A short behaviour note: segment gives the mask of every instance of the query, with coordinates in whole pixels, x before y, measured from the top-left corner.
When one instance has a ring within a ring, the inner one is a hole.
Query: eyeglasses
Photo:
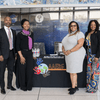
[[[72,25],[69,27],[76,27],[78,25]]]

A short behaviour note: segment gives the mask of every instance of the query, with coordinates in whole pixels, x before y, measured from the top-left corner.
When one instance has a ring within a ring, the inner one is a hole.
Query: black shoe
[[[30,89],[26,89],[29,91],[33,90],[32,89],[31,87]]]
[[[94,91],[88,91],[88,90],[85,92],[90,93],[96,93],[97,91],[98,90]]]
[[[78,91],[80,89],[77,87],[75,87],[76,91]],[[68,91],[71,91],[72,88],[69,88]]]
[[[21,90],[26,91],[28,90],[26,88],[22,89],[24,88],[20,88]]]
[[[12,86],[11,87],[7,87],[7,89],[9,89],[13,91],[17,90]]]
[[[70,91],[71,91],[72,87],[67,90]]]
[[[76,91],[79,91],[79,88],[77,87],[75,87]]]
[[[5,89],[1,89],[1,93],[3,94],[7,94],[6,93]]]
[[[69,93],[71,95],[73,95],[76,91],[76,89],[74,88],[72,88]]]

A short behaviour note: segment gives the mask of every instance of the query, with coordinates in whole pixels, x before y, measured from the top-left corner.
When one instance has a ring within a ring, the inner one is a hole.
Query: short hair
[[[25,21],[29,21],[28,22],[30,21],[26,19],[22,19],[21,22],[21,26],[23,29],[23,25]]]
[[[9,17],[11,19],[9,16],[7,16],[4,18],[4,22],[6,18]]]

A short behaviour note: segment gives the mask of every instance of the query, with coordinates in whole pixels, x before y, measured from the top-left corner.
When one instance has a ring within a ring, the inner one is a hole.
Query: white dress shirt
[[[11,33],[12,43],[12,50],[13,48],[13,34],[11,28],[9,27]],[[4,26],[4,28],[6,32],[8,39],[9,39],[8,31],[8,27]]]

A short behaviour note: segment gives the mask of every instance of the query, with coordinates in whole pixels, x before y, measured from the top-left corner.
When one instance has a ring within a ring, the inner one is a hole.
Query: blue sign
[[[14,14],[13,13],[10,17],[13,24],[14,23],[17,21],[17,16]]]

